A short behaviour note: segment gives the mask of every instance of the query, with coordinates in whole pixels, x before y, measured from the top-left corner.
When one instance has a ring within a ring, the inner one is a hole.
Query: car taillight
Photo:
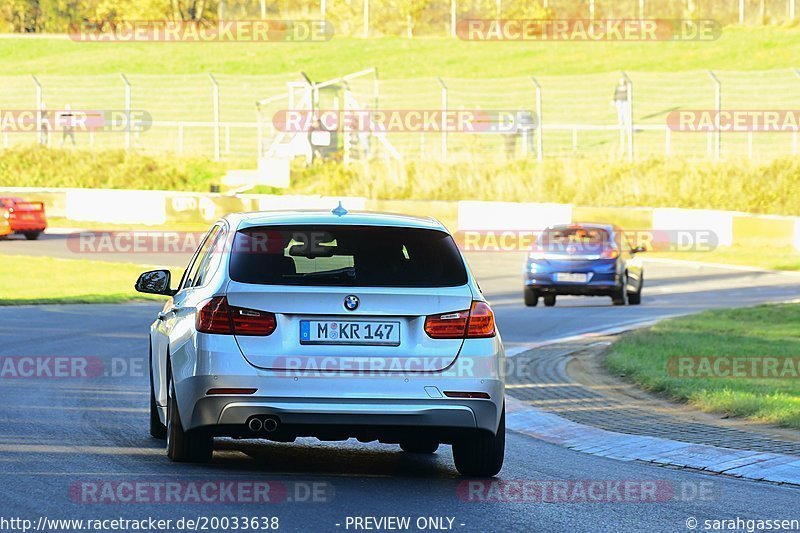
[[[485,338],[494,336],[496,332],[493,312],[487,303],[479,301],[474,301],[470,310],[466,310],[449,313],[427,316],[424,328],[429,337],[437,339]]]
[[[438,315],[433,315],[426,317],[425,326],[425,331],[429,337],[436,339],[457,339],[464,338],[469,317],[469,310],[455,312]]]
[[[495,334],[495,322],[493,312],[487,303],[478,301],[472,303],[467,329],[467,338],[480,338],[493,337]]]
[[[276,330],[276,318],[274,313],[230,306],[226,297],[215,297],[204,302],[198,311],[195,324],[197,332],[216,334],[251,336],[268,336]]]
[[[619,255],[619,251],[615,248],[614,248],[608,247],[610,248],[604,248],[602,252],[601,253],[600,257],[606,259],[615,259],[620,256]]]
[[[226,297],[215,297],[203,303],[196,316],[196,330],[203,333],[222,334],[232,334],[233,330],[229,314],[229,308]]]
[[[234,307],[230,307],[230,314],[233,325],[235,335],[267,336],[274,332],[276,328],[276,316],[272,313],[243,308]]]

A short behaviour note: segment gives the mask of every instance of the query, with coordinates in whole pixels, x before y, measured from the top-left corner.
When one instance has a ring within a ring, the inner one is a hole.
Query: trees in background
[[[90,22],[100,27],[111,28],[123,21],[140,20],[158,20],[212,22],[221,19],[322,19],[321,6],[325,5],[325,18],[333,24],[338,35],[363,35],[366,27],[371,35],[446,35],[450,33],[452,10],[454,6],[457,18],[558,18],[562,19],[587,18],[592,11],[597,18],[639,18],[643,6],[645,18],[674,18],[715,19],[724,24],[743,22],[758,24],[787,21],[796,14],[794,7],[800,0],[480,0],[0,0],[0,32],[37,33],[65,33],[77,24]]]

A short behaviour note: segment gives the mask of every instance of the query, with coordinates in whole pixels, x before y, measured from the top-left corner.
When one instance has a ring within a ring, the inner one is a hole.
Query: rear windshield
[[[611,244],[610,241],[611,237],[605,229],[592,227],[564,227],[560,228],[552,228],[544,231],[539,240],[539,249],[555,253],[559,253],[596,252]]]
[[[463,285],[467,283],[467,272],[459,251],[450,234],[435,230],[362,226],[264,226],[239,230],[235,236],[230,261],[230,276],[232,280],[245,283],[279,285],[313,285],[403,287],[439,287]]]
[[[602,244],[608,242],[609,238],[608,232],[602,228],[582,227],[576,228],[553,228],[546,231],[542,236],[542,243],[547,244]]]

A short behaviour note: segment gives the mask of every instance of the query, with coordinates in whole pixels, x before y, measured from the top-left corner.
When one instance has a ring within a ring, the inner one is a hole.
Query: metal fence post
[[[257,158],[262,158],[263,140],[263,118],[262,113],[261,106],[260,102],[256,102],[257,116]]]
[[[739,23],[740,25],[744,24],[744,13],[745,9],[744,0],[739,0],[738,11],[739,19]]]
[[[213,113],[213,130],[214,152],[214,161],[220,161],[220,104],[219,85],[212,73],[208,73],[209,77],[212,83]]]
[[[448,107],[447,90],[447,86],[440,77],[437,80],[441,87],[442,126],[441,139],[441,160],[446,162],[448,153],[447,140],[447,130],[444,124]]]
[[[37,117],[46,121],[47,117],[41,117],[42,105],[42,85],[34,74],[32,78],[35,85],[35,92]],[[42,145],[46,144],[49,148],[50,144],[50,133],[49,130],[46,136],[43,134],[42,123],[37,123],[37,131],[38,143]]]
[[[343,161],[345,165],[349,165],[352,157],[351,150],[351,143],[355,135],[357,139],[358,133],[348,132],[346,127],[343,132],[344,141],[343,146],[344,148]],[[343,95],[344,99],[342,107],[344,115],[347,115],[352,97],[352,92],[348,83],[344,82],[345,91]]]
[[[363,34],[364,38],[369,37],[369,0],[363,0]]]
[[[633,137],[634,133],[633,116],[633,83],[630,77],[623,70],[622,74],[627,83],[627,91],[628,95],[626,112],[627,116],[626,126],[628,138],[627,141],[627,157],[629,161],[633,161],[634,157],[634,141]]]
[[[536,117],[536,126],[537,160],[542,162],[543,158],[543,131],[542,108],[542,100],[541,87],[536,78],[534,77],[530,77],[535,87]]]
[[[714,136],[714,157],[716,161],[719,161],[721,152],[721,139],[720,124],[721,102],[721,83],[720,81],[713,71],[709,70],[708,74],[715,85],[715,106],[716,114],[714,124],[715,129]]]
[[[379,107],[379,97],[380,99],[379,84],[378,70],[375,66],[373,69],[373,88],[374,108],[376,111]]]
[[[450,33],[452,38],[456,38],[457,36],[456,23],[457,25],[457,0],[451,0],[450,5]]]
[[[792,155],[798,155],[798,129],[799,128],[795,127],[792,133]],[[800,69],[796,68],[792,70],[799,79],[800,77]]]
[[[42,87],[35,74],[32,78],[35,85],[36,103],[37,110],[41,108],[42,98]]]
[[[120,75],[125,85],[125,115],[126,119],[125,134],[125,144],[126,150],[130,150],[131,146],[131,84],[123,72]]]

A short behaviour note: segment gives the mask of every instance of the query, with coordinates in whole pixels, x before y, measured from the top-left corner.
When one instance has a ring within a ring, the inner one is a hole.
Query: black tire
[[[432,454],[436,452],[439,446],[439,442],[427,439],[414,439],[416,440],[401,441],[399,445],[404,452],[422,454]]]
[[[539,295],[535,291],[525,288],[527,289],[523,289],[524,302],[526,306],[531,307],[536,307],[538,303],[539,299]]]
[[[456,468],[461,475],[476,477],[490,477],[498,474],[503,467],[505,447],[505,409],[503,405],[499,426],[496,434],[483,433],[468,440],[459,441],[453,444],[453,455]]]
[[[612,297],[613,305],[618,306],[623,306],[628,304],[627,279],[627,271],[622,276],[620,286],[616,288],[615,293]]]
[[[171,377],[171,371],[168,367],[168,385],[169,389],[167,415],[167,454],[171,461],[180,462],[205,463],[211,461],[213,454],[213,437],[201,428],[189,431],[184,431],[181,421],[176,398],[174,386]]]
[[[639,285],[636,292],[628,293],[628,303],[631,305],[641,305],[641,300],[643,285],[643,278],[644,277],[640,276]]]
[[[554,294],[548,294],[544,295],[544,305],[547,307],[552,307],[556,305],[556,295]]]
[[[150,431],[150,435],[155,438],[160,439],[166,438],[167,432],[166,425],[161,422],[158,408],[156,403],[154,390],[152,370],[152,345],[150,351]]]
[[[37,240],[42,232],[36,232],[25,232],[24,235],[27,240]]]

